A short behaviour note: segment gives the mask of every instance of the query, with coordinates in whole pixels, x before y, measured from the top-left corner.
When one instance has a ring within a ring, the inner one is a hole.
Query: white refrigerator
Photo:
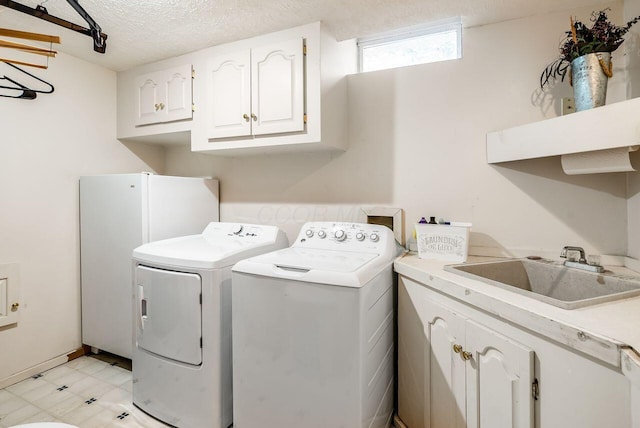
[[[145,243],[163,239],[201,233],[210,222],[219,221],[219,182],[213,179],[165,176],[144,173],[86,176],[80,177],[80,220],[82,315],[82,336],[83,344],[131,359],[133,336],[132,307],[132,250]]]

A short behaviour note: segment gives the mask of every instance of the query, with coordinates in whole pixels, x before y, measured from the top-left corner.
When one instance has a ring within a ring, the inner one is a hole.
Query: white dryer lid
[[[230,266],[241,259],[246,258],[285,247],[288,241],[285,234],[276,227],[260,225],[243,225],[231,223],[211,223],[202,234],[175,238],[147,243],[133,250],[133,258],[140,262],[171,267],[182,267],[200,269],[215,269]]]
[[[381,271],[389,263],[385,263],[378,254],[327,250],[323,249],[310,249],[291,247],[239,261],[233,268],[233,272],[253,274],[263,276],[287,279],[324,284],[351,287],[361,287]]]

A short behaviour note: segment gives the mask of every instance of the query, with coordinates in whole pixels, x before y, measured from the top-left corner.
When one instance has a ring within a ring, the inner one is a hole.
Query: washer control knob
[[[372,233],[370,236],[371,241],[376,242],[379,240],[379,235],[376,233]]]
[[[356,239],[359,241],[363,241],[365,238],[365,237],[364,233],[360,232],[359,231],[356,235]]]
[[[324,230],[320,230],[319,232],[318,230],[318,237],[322,239],[324,239],[326,236],[326,232]]]
[[[346,234],[344,230],[340,229],[336,229],[334,232],[334,237],[337,241],[341,241],[345,240],[346,236]]]
[[[239,225],[234,225],[232,229],[232,233],[237,235],[241,233],[243,230],[243,225],[237,224]]]
[[[309,238],[313,237],[314,233],[313,230],[309,229],[305,231],[305,233],[308,238]]]

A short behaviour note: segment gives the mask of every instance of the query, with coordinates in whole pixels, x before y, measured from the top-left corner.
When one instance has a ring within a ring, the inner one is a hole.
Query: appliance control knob
[[[356,235],[356,239],[359,241],[363,241],[365,238],[365,237],[364,233],[360,232],[359,231]]]
[[[371,241],[376,242],[379,240],[379,235],[376,233],[372,233],[370,236]]]
[[[235,225],[234,227],[233,225],[232,233],[237,235],[241,233],[243,230],[243,226],[241,225]]]
[[[324,230],[320,230],[319,232],[318,230],[318,237],[322,239],[324,239],[326,236],[326,232]]]
[[[314,233],[313,230],[309,229],[305,231],[305,233],[308,238],[309,238],[313,237]]]
[[[334,236],[337,241],[342,241],[346,238],[346,234],[344,230],[340,229],[336,229],[334,232]]]

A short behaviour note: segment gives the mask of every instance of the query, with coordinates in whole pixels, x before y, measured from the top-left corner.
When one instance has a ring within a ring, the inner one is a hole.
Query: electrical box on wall
[[[19,300],[19,291],[18,264],[0,264],[0,327],[12,324],[18,323],[20,305]]]

